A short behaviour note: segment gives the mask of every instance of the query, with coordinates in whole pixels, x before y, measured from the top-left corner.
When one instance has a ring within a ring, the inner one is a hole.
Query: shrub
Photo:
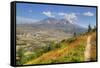
[[[74,38],[70,38],[66,41],[69,43],[71,43],[76,40],[75,36]]]

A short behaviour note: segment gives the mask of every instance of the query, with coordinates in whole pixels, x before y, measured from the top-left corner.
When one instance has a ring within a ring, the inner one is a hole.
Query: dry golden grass
[[[85,37],[81,36],[78,38],[72,43],[66,44],[68,45],[65,44],[66,47],[62,49],[57,49],[44,54],[38,58],[34,60],[28,62],[24,65],[33,64],[39,64],[39,61],[41,65],[42,61],[45,62],[55,59],[59,57],[64,56],[65,52],[66,54],[70,52],[69,51],[77,47],[78,47],[78,46],[80,43],[80,41],[85,41],[87,37],[88,36],[83,36]]]
[[[39,57],[28,62],[23,65],[36,64],[45,64],[52,63],[52,61],[58,58],[64,57],[64,56],[69,54],[67,53],[74,52],[75,48],[77,51],[76,47],[77,48],[81,47],[79,46],[81,42],[83,43],[81,44],[86,45],[86,42],[89,35],[92,35],[92,41],[95,41],[96,35],[94,32],[90,32],[92,33],[89,33],[76,37],[75,41],[74,41],[71,43],[67,43],[67,42],[62,45],[66,46],[63,48],[58,48],[60,49],[53,50],[49,52],[45,53]],[[91,50],[91,60],[95,60],[96,58],[96,46],[92,45]],[[81,58],[84,58],[84,51],[82,51],[81,54]],[[84,59],[80,60],[83,61],[84,61]],[[85,47],[85,46],[82,47],[86,48]],[[66,60],[66,62],[67,62],[67,61]],[[68,60],[68,62],[69,62],[69,61]],[[58,63],[59,63],[59,62],[58,61]]]

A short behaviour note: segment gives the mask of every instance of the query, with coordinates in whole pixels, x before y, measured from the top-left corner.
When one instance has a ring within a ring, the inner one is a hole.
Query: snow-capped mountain
[[[63,30],[65,32],[71,32],[69,33],[78,32],[82,32],[86,30],[84,27],[82,27],[75,23],[76,24],[71,23],[67,20],[63,19],[49,18],[47,18],[42,20],[38,22],[37,23],[39,24],[34,23],[36,24],[33,24],[34,27],[37,27],[42,29],[46,28],[44,29],[48,28],[46,29],[54,29]]]

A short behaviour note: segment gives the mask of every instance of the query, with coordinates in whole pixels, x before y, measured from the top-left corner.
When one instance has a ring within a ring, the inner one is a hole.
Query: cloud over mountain
[[[71,23],[73,24],[74,23],[78,20],[77,19],[76,13],[58,13],[58,15],[62,16]]]
[[[45,15],[48,17],[54,17],[56,16],[51,13],[53,12],[47,11],[48,12],[45,11],[41,13]]]
[[[85,16],[93,16],[95,15],[91,12],[86,12],[82,14]]]

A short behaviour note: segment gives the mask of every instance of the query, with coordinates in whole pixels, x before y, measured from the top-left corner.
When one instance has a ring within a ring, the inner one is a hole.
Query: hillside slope
[[[91,34],[91,39],[93,40],[90,40],[92,41],[90,42],[96,41],[96,33],[94,32],[89,32],[91,33],[83,34],[74,38],[72,38],[68,40],[64,40],[60,42],[61,48],[59,48],[55,50],[50,51],[46,53],[45,53],[41,56],[26,63],[23,65],[36,64],[45,64],[56,63],[71,62],[78,62],[85,61],[85,57],[84,53],[87,43],[87,39]],[[92,43],[91,43],[90,58],[89,60],[91,61],[96,60],[96,42],[94,46]],[[93,55],[92,53],[93,51]]]

